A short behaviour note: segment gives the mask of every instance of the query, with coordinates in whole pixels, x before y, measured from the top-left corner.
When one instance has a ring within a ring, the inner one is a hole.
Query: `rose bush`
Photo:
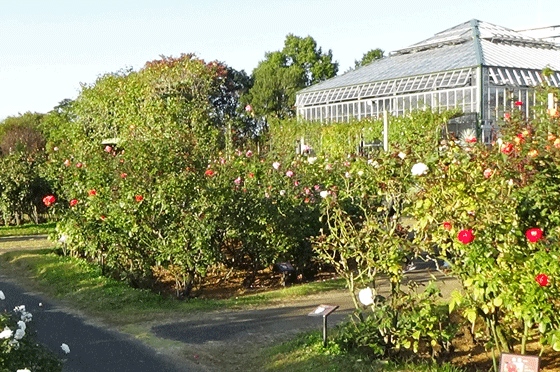
[[[39,223],[40,217],[45,211],[45,205],[42,198],[52,191],[50,186],[43,173],[44,171],[45,157],[43,153],[36,153],[31,155],[19,152],[13,153],[0,157],[0,211],[1,209],[4,224],[8,225],[14,222],[18,225],[24,220],[25,216],[29,216],[35,223]]]
[[[208,243],[211,237],[198,218],[202,205],[193,202],[198,192],[209,155],[214,151],[220,132],[211,124],[215,110],[208,98],[216,92],[225,74],[222,64],[206,63],[189,55],[178,58],[166,58],[148,63],[139,72],[125,71],[100,77],[93,86],[85,86],[67,114],[53,113],[46,123],[52,122],[48,147],[59,149],[49,153],[50,177],[60,199],[67,200],[63,221],[57,227],[59,235],[66,234],[69,251],[73,254],[97,261],[105,273],[125,279],[137,286],[149,286],[153,284],[153,268],[159,264],[177,273],[177,281],[187,288],[194,277],[202,273],[214,259]]]
[[[174,275],[178,294],[187,294],[212,265],[219,264],[248,271],[246,285],[252,282],[257,271],[280,260],[291,260],[302,271],[315,257],[336,268],[346,280],[358,309],[357,290],[370,287],[375,298],[376,280],[381,275],[389,277],[392,290],[388,305],[392,327],[399,323],[399,312],[408,301],[400,290],[404,262],[420,249],[448,262],[452,272],[464,284],[465,296],[455,295],[449,309],[463,307],[465,317],[475,324],[481,319],[494,347],[509,351],[519,338],[524,352],[526,341],[540,333],[542,343],[560,350],[558,295],[560,212],[557,201],[560,196],[560,132],[557,118],[538,107],[532,120],[523,117],[522,105],[514,105],[506,117],[502,137],[490,150],[470,135],[463,141],[440,146],[441,127],[454,113],[416,112],[405,118],[391,118],[390,136],[394,140],[389,151],[366,155],[360,144],[380,138],[381,122],[368,119],[360,122],[327,125],[290,120],[269,122],[268,142],[232,152],[232,140],[214,125],[219,114],[210,99],[225,76],[222,66],[185,56],[148,63],[140,72],[125,72],[103,76],[92,86],[84,88],[65,124],[52,131],[50,142],[50,176],[57,199],[68,202],[54,204],[64,215],[57,232],[66,236],[70,253],[98,261],[106,272],[140,286],[151,286],[156,265]],[[444,338],[433,322],[428,324],[413,316],[400,333],[385,346],[417,348],[421,340],[439,345]],[[403,221],[413,216],[416,239],[413,243]],[[410,332],[413,324],[421,329],[420,333]]]
[[[452,143],[434,162],[428,164],[433,171],[433,177],[422,177],[421,182],[422,191],[410,212],[416,217],[417,243],[428,251],[437,246],[440,258],[450,262],[452,271],[464,284],[466,298],[456,295],[450,306],[454,308],[461,302],[465,307],[464,314],[474,324],[481,318],[492,341],[491,346],[503,351],[512,351],[515,343],[520,340],[522,354],[529,339],[535,339],[560,351],[560,304],[556,299],[560,293],[555,279],[560,273],[560,251],[557,244],[560,227],[560,210],[556,201],[560,193],[557,180],[560,175],[559,161],[560,153],[553,143],[560,133],[557,119],[546,115],[542,107],[537,107],[534,118],[528,121],[517,107],[513,107],[504,126],[503,135],[491,150],[481,145],[471,145],[468,149]]]

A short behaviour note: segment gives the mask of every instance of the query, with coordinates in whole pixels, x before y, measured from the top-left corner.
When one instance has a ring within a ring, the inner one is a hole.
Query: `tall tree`
[[[384,57],[384,51],[378,48],[377,49],[373,49],[363,54],[362,59],[358,61],[359,60],[355,60],[355,69],[356,69],[372,62],[376,60],[380,59]]]
[[[260,62],[252,74],[254,85],[242,99],[248,105],[257,117],[265,117],[273,116],[282,118],[294,116],[295,95],[298,90],[335,76],[338,71],[338,63],[333,61],[332,50],[324,53],[313,38],[309,36],[303,38],[290,34],[286,37],[284,48],[280,51],[266,53],[265,60]]]
[[[32,153],[43,150],[45,143],[43,135],[40,130],[41,122],[45,114],[27,112],[18,116],[12,116],[5,119],[0,123],[0,153],[5,156],[15,152],[19,152]]]

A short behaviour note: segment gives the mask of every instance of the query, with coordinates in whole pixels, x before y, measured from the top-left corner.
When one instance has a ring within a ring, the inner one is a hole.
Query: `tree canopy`
[[[11,153],[17,152],[33,153],[44,149],[44,139],[40,129],[41,124],[44,114],[27,112],[16,116],[7,117],[0,124],[0,154],[5,156]]]
[[[265,58],[254,70],[252,76],[254,84],[247,94],[243,97],[243,101],[251,107],[257,117],[265,117],[272,116],[282,118],[294,116],[295,112],[294,108],[296,92],[303,88],[335,76],[338,71],[338,63],[333,61],[332,51],[323,54],[322,48],[317,46],[316,42],[310,35],[304,38],[290,34],[286,37],[283,50],[266,53]]]
[[[355,68],[358,68],[366,65],[376,60],[380,59],[384,57],[384,51],[378,48],[377,49],[373,49],[368,51],[369,52],[364,53],[361,60],[355,60]]]

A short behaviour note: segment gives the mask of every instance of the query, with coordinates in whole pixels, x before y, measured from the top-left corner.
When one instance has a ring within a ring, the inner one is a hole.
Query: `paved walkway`
[[[0,289],[4,292],[6,299],[0,302],[0,311],[11,310],[16,306],[25,305],[27,311],[33,313],[33,320],[28,329],[36,331],[38,340],[55,353],[65,359],[63,372],[152,372],[156,371],[169,372],[204,371],[199,367],[186,361],[183,369],[171,364],[165,355],[159,354],[126,335],[113,331],[88,324],[85,320],[69,313],[44,300],[39,294],[29,293],[8,278],[0,275]],[[70,353],[65,355],[60,346],[64,342],[70,347]]]
[[[24,305],[33,315],[33,326],[37,331],[38,340],[65,359],[64,372],[130,372],[167,371],[171,372],[204,371],[258,371],[258,350],[273,343],[284,341],[303,331],[322,328],[322,318],[307,316],[320,304],[338,305],[339,309],[329,317],[329,328],[348,318],[354,307],[346,290],[328,292],[295,299],[287,299],[263,308],[239,311],[230,310],[198,313],[178,314],[168,319],[134,324],[122,328],[123,333],[72,314],[73,312],[46,301],[40,294],[27,292],[11,279],[0,275],[0,289],[6,294],[6,300],[0,302],[0,311],[13,309],[17,305]],[[418,262],[416,270],[406,276],[420,283],[430,281],[429,264]],[[456,280],[437,274],[444,299],[449,297],[449,292],[458,286]],[[65,356],[60,347],[62,343],[67,343],[72,351]],[[381,283],[380,293],[388,293],[388,283]]]

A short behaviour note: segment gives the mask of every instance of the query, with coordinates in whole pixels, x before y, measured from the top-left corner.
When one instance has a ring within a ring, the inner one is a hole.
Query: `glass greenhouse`
[[[461,108],[480,130],[484,142],[490,142],[495,132],[496,122],[502,119],[505,112],[511,110],[518,101],[524,102],[522,108],[528,114],[535,101],[534,88],[547,78],[549,85],[560,87],[560,45],[531,37],[503,27],[476,20],[472,20],[436,34],[431,38],[392,53],[388,56],[357,69],[301,90],[296,97],[297,116],[309,120],[332,121],[348,121],[353,118],[380,117],[385,109],[392,115],[401,116],[413,110],[428,108],[437,109]],[[547,67],[554,71],[550,77],[546,78],[540,73]]]

